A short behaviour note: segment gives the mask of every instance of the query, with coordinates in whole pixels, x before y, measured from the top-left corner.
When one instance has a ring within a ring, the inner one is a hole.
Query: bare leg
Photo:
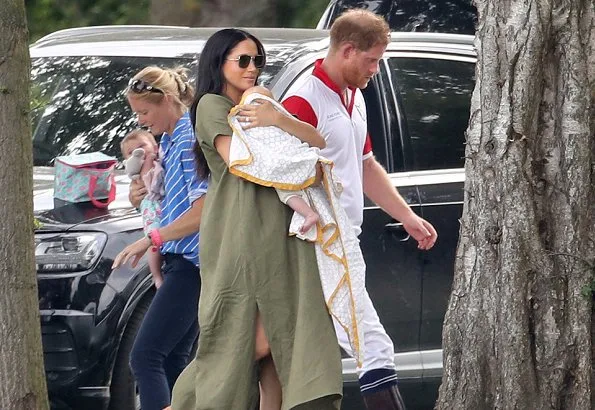
[[[163,278],[161,269],[162,265],[162,260],[161,255],[158,249],[151,247],[149,250],[148,258],[148,262],[151,274],[156,288],[159,288],[163,282]]]
[[[260,410],[280,410],[281,406],[281,387],[271,355],[270,346],[263,327],[259,312],[255,323],[256,328],[255,343],[255,360],[261,362],[259,385],[260,391]]]
[[[282,389],[272,357],[271,355],[261,360],[260,383],[260,410],[280,410],[282,402]]]
[[[267,337],[266,337],[263,325],[258,312],[257,315],[255,324],[256,328],[255,345],[255,361],[260,360],[270,355],[270,348]]]
[[[287,205],[297,212],[305,218],[304,223],[300,229],[300,233],[304,234],[310,230],[319,220],[319,216],[307,203],[301,196],[296,195],[290,197],[287,201]]]

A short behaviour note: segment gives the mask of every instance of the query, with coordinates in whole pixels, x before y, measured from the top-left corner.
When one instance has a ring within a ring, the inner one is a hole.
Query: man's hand
[[[366,196],[378,205],[393,218],[401,222],[407,233],[415,239],[418,243],[418,249],[423,250],[428,250],[433,247],[437,239],[437,233],[434,227],[428,222],[414,213],[393,185],[384,168],[372,157],[364,160],[363,167],[363,185]]]
[[[139,208],[141,202],[147,194],[147,190],[141,178],[137,178],[139,179],[132,180],[129,187],[129,201],[135,208]]]
[[[413,237],[418,243],[418,249],[423,250],[428,250],[433,247],[437,239],[437,233],[434,227],[428,222],[414,213],[411,213],[410,216],[401,221],[407,233]]]

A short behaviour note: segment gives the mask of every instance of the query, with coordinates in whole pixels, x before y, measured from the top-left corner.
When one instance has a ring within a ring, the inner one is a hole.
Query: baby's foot
[[[315,212],[312,211],[312,212],[305,216],[304,219],[305,217],[304,223],[300,229],[300,234],[304,235],[305,234],[317,223],[319,219],[319,215]]]

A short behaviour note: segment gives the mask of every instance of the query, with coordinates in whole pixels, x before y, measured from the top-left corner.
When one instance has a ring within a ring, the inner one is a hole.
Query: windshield
[[[192,73],[196,73],[195,58],[184,59],[133,57],[107,57],[85,56],[83,57],[41,57],[32,59],[32,82],[31,89],[33,156],[35,166],[53,166],[53,159],[58,156],[99,151],[121,159],[119,144],[120,139],[137,126],[136,119],[125,100],[124,91],[130,78],[137,72],[149,65],[156,65],[162,67],[172,67],[180,65],[190,68]],[[262,84],[266,86],[283,65],[282,61],[271,57],[260,79]]]
[[[346,10],[352,8],[364,8],[384,16],[392,30],[401,31],[435,32],[448,33],[474,34],[477,20],[477,12],[472,0],[451,0],[447,1],[441,0],[337,0],[326,22],[322,22],[321,28],[329,28],[336,17]]]

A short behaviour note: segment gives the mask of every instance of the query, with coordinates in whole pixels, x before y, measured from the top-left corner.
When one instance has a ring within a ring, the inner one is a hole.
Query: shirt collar
[[[315,63],[313,71],[313,75],[321,81],[330,89],[337,93],[340,99],[347,110],[351,114],[353,107],[354,100],[354,96],[356,91],[355,87],[348,86],[347,88],[351,91],[351,95],[348,101],[349,105],[346,104],[345,98],[344,94],[341,89],[330,77],[323,67],[322,68],[323,59],[318,59]]]
[[[313,71],[313,75],[319,79],[329,88],[337,93],[342,99],[342,91],[338,85],[333,81],[323,67],[322,68],[323,59],[318,59],[315,64]],[[355,88],[349,86],[348,89],[355,93]]]
[[[174,128],[174,132],[170,136],[166,131],[162,136],[162,140],[166,140],[170,141],[174,143],[179,139],[182,134],[182,133],[175,131],[184,123],[188,123],[189,121],[189,113],[185,112],[178,120],[175,125]]]

